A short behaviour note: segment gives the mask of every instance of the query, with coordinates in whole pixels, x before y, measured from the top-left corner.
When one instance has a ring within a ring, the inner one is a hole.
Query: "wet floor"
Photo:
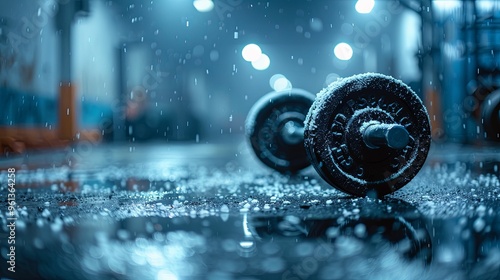
[[[70,150],[36,154],[0,161],[1,168],[16,167],[15,273],[8,270],[9,239],[8,172],[3,170],[0,176],[2,208],[0,217],[1,277],[18,279],[344,279],[500,279],[500,187],[498,165],[500,158],[499,148],[450,148],[432,150],[427,164],[410,184],[384,199],[350,197],[328,186],[310,168],[298,176],[281,175],[262,166],[250,154],[246,145],[170,144],[166,145],[102,146],[80,146]]]

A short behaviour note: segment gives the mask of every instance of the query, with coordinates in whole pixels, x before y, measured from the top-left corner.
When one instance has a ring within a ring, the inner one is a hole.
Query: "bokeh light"
[[[292,85],[291,83],[284,75],[280,74],[274,74],[270,79],[270,84],[271,88],[275,91],[281,91],[288,90],[292,89]]]
[[[257,70],[263,70],[267,69],[270,65],[270,58],[265,54],[261,53],[260,57],[258,59],[251,62],[253,67]]]
[[[353,50],[351,46],[349,44],[345,43],[340,43],[336,45],[334,49],[334,53],[335,55],[338,59],[346,61],[351,59],[353,55]]]
[[[194,0],[193,3],[193,4],[197,11],[202,12],[208,12],[214,9],[214,4],[212,0]]]
[[[341,77],[337,74],[335,73],[331,73],[329,74],[328,74],[325,80],[325,84],[328,85],[338,80]]]
[[[262,54],[262,50],[261,49],[258,45],[254,44],[247,44],[242,50],[242,56],[246,61],[253,62],[259,60]]]
[[[355,6],[356,11],[359,13],[363,14],[367,14],[371,12],[374,7],[375,3],[375,1],[373,0],[358,0]]]

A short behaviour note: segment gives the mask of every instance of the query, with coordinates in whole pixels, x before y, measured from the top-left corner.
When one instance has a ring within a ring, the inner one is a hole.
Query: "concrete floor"
[[[311,168],[296,176],[286,176],[270,170],[258,163],[242,139],[224,144],[163,144],[108,146],[79,145],[70,150],[41,153],[0,161],[0,168],[16,167],[16,186],[15,273],[8,270],[9,239],[8,172],[0,172],[0,199],[3,205],[0,217],[1,273],[3,279],[324,279],[500,279],[500,184],[499,179],[500,147],[492,148],[434,147],[425,166],[414,180],[402,189],[384,199],[350,197],[325,184]]]

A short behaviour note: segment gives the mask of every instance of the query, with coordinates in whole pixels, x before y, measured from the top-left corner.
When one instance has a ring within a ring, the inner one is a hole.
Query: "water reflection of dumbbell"
[[[310,216],[306,218],[289,213],[285,216],[255,216],[249,219],[248,227],[254,238],[262,242],[271,241],[286,245],[289,241],[295,244],[313,243],[336,245],[325,249],[330,252],[328,265],[335,263],[349,262],[354,259],[370,258],[375,255],[377,259],[390,255],[394,256],[395,265],[401,261],[415,261],[414,265],[423,265],[422,268],[427,267],[432,262],[433,246],[433,241],[424,216],[414,206],[407,202],[388,198],[380,203],[373,200],[358,200],[355,207],[350,200],[341,200],[330,212],[331,216]],[[332,250],[333,248],[340,249],[346,245],[351,248],[357,247],[357,253],[351,252],[351,254],[341,250]],[[356,213],[351,212],[356,209]]]
[[[418,96],[405,84],[391,77],[380,74],[368,73],[345,78],[331,84],[316,96],[299,89],[271,93],[261,98],[251,109],[246,122],[246,132],[255,153],[264,164],[283,173],[294,173],[312,165],[324,180],[337,189],[353,195],[364,196],[372,192],[381,195],[390,193],[404,186],[416,175],[424,163],[428,153],[431,140],[429,118],[426,110]]]

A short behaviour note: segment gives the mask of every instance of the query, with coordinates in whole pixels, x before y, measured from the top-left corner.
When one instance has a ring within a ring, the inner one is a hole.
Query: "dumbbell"
[[[500,141],[500,86],[497,84],[492,84],[484,82],[478,84],[478,81],[473,81],[469,82],[468,87],[472,94],[465,100],[469,102],[464,102],[464,106],[467,105],[466,108],[475,120],[482,125],[484,132],[484,138],[487,140]]]
[[[484,129],[488,137],[493,140],[500,141],[500,89],[497,89],[488,95],[485,99],[481,107],[481,116],[484,123]]]
[[[327,183],[344,192],[358,196],[365,196],[371,193],[381,196],[391,193],[401,188],[414,178],[425,162],[430,146],[431,138],[429,116],[420,98],[403,82],[388,76],[376,73],[367,73],[353,76],[335,81],[315,96],[305,90],[297,89],[269,93],[257,101],[248,114],[245,126],[247,137],[257,157],[266,165],[282,173],[296,173],[311,165]]]

